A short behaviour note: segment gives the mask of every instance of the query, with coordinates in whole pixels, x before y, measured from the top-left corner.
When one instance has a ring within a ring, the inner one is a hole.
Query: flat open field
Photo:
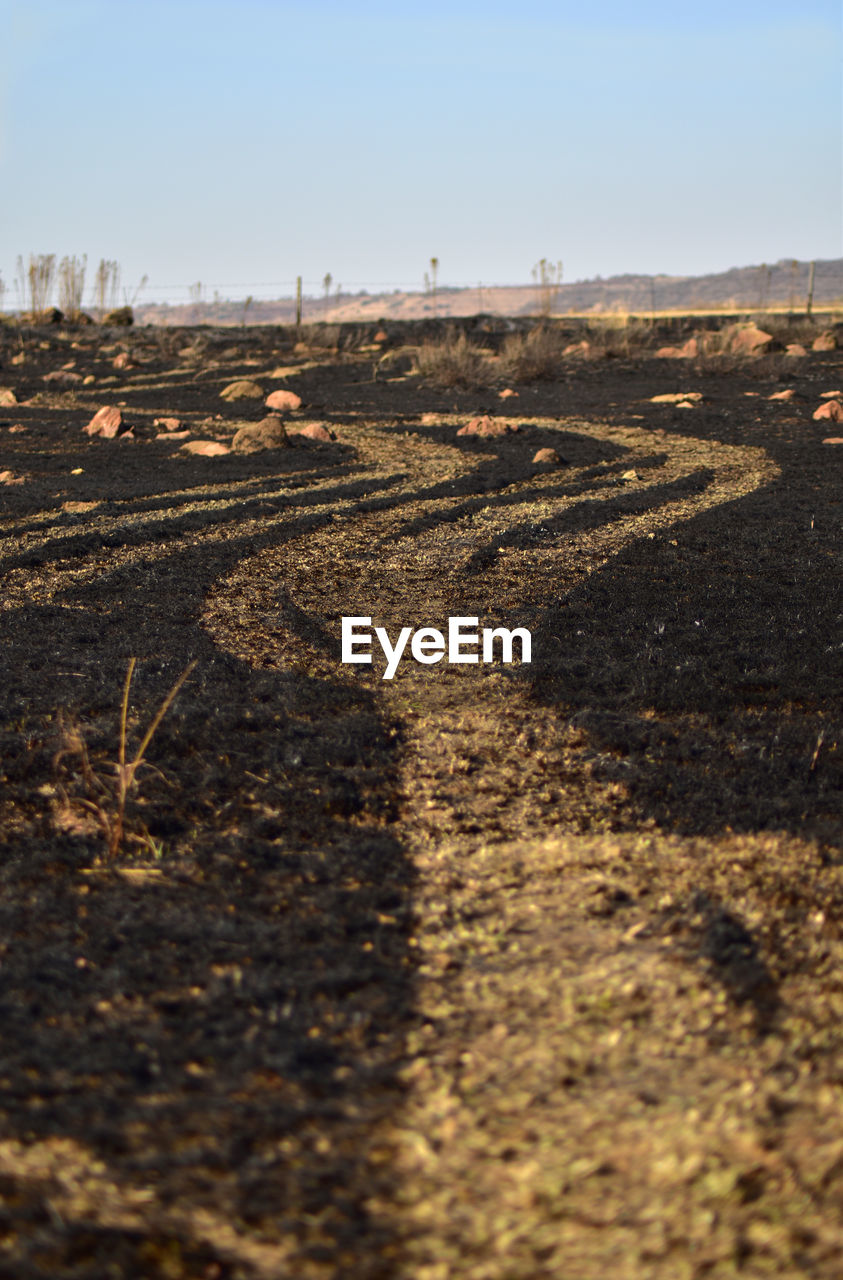
[[[439,388],[415,372],[397,325],[377,347],[374,327],[338,330],[340,350],[299,343],[291,330],[27,329],[0,327],[0,498],[0,1014],[0,1280],[683,1280],[839,1276],[843,1241],[843,835],[841,477],[843,425],[811,419],[825,392],[843,389],[843,351],[659,360],[646,348],[560,360],[556,378],[517,382],[484,357],[485,383]],[[464,616],[533,633],[532,663],[424,664],[341,664],[340,618],[366,615],[390,635]],[[265,418],[263,393],[296,391],[285,447],[198,457],[182,447],[193,439],[230,445],[236,429]],[[120,830],[118,789],[169,691],[190,665],[135,771]],[[121,406],[123,434],[106,440],[83,430],[102,405]],[[490,438],[456,432],[483,413],[520,428]],[[236,378],[258,384],[258,398],[228,401],[219,393]],[[327,442],[293,433],[306,422],[328,428]],[[124,731],[120,717],[128,662],[135,657]],[[686,408],[652,396],[691,392]],[[538,448],[556,449],[557,463],[534,463]],[[501,335],[475,335],[493,356]]]

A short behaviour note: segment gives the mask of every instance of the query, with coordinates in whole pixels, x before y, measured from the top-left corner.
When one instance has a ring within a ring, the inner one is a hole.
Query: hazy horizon
[[[589,6],[528,0],[514,13],[498,0],[428,4],[424,13],[397,13],[381,0],[362,0],[351,13],[333,0],[298,3],[246,0],[238,5],[154,0],[139,11],[97,0],[60,4],[55,0],[0,0],[6,54],[0,89],[0,180],[7,195],[0,213],[0,267],[8,307],[16,306],[15,259],[31,254],[88,255],[88,288],[100,258],[118,261],[128,293],[147,275],[144,301],[187,301],[190,285],[201,280],[206,299],[289,296],[301,274],[306,294],[319,293],[326,272],[347,292],[421,288],[432,256],[439,259],[439,286],[528,285],[537,260],[562,261],[565,282],[624,274],[700,275],[763,262],[839,258],[843,252],[843,173],[839,72],[842,16],[834,0],[810,0],[796,13],[780,0],[731,4],[715,0],[698,13],[649,0],[634,8],[609,0]]]

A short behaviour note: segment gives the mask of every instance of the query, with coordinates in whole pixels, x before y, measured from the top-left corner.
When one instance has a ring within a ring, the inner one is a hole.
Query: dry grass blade
[[[143,760],[145,752],[163,718],[173,703],[181,688],[197,664],[195,659],[185,668],[164,699],[149,726],[133,759],[126,764],[126,739],[129,692],[137,659],[133,656],[129,661],[124,686],[121,710],[120,731],[117,771],[117,811],[110,825],[108,856],[114,856],[119,850],[123,837],[126,799],[129,791],[134,782],[136,773]]]

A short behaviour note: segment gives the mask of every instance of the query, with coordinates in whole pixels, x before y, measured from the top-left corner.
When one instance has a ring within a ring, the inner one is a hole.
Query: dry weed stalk
[[[110,785],[103,780],[92,767],[84,739],[77,725],[66,723],[61,712],[59,718],[61,745],[53,760],[54,769],[66,754],[79,757],[83,781],[91,799],[81,799],[76,802],[94,818],[108,841],[108,856],[113,857],[119,852],[124,836],[126,803],[140,765],[149,763],[144,760],[146,751],[161,722],[196,665],[196,660],[189,663],[168,692],[150,723],[133,757],[127,761],[126,745],[129,693],[137,659],[133,656],[129,661],[124,684],[120,718],[118,760],[112,767],[116,774],[116,782]],[[64,795],[65,804],[69,807],[68,800]]]

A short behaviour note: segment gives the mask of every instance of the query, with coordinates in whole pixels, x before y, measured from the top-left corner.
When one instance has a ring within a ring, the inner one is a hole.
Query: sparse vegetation
[[[59,308],[66,319],[72,323],[78,320],[81,313],[87,260],[84,254],[80,259],[75,256],[62,258],[58,271],[58,282]]]
[[[127,725],[130,688],[137,659],[133,657],[129,661],[124,685],[119,726],[118,759],[107,766],[115,771],[115,779],[107,781],[91,764],[86,742],[78,723],[69,720],[62,712],[59,716],[60,745],[52,762],[56,770],[65,757],[75,757],[79,763],[81,779],[87,795],[71,797],[63,787],[61,793],[65,808],[70,811],[77,807],[93,817],[106,839],[109,858],[120,852],[124,836],[127,799],[134,786],[138,771],[145,762],[145,753],[163,718],[196,665],[196,660],[188,665],[168,692],[150,723],[132,759],[127,761]],[[144,828],[140,840],[152,849],[154,843]]]
[[[508,378],[518,382],[530,382],[558,377],[563,363],[565,347],[572,341],[560,330],[541,325],[524,334],[512,334],[505,340],[502,352],[502,367]]]
[[[453,330],[449,330],[445,337],[439,341],[424,342],[416,353],[416,363],[419,373],[433,385],[444,387],[478,388],[489,383],[490,377],[488,361],[483,350],[470,342],[464,333],[455,334]]]

